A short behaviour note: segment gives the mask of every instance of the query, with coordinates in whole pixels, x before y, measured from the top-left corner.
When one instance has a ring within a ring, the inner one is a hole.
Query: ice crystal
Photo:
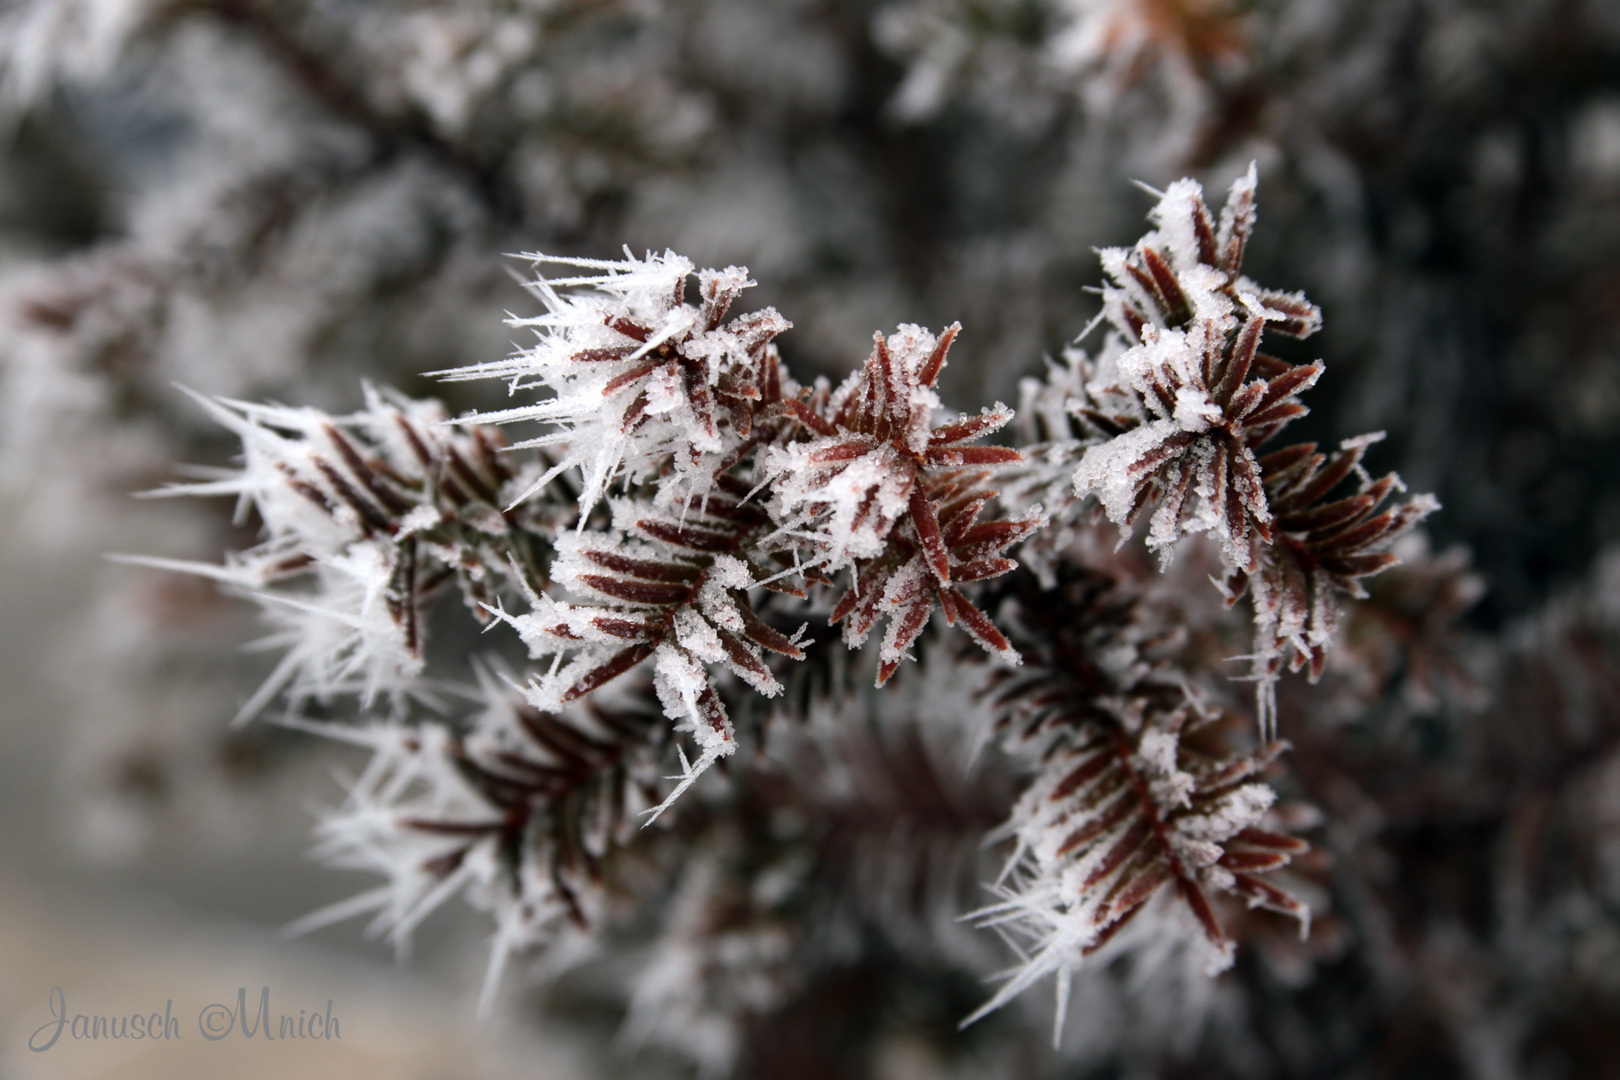
[[[1180,180],[1167,190],[1151,216],[1157,227],[1130,250],[1108,249],[1101,258],[1112,283],[1104,289],[1105,312],[1116,331],[1131,345],[1113,362],[1117,389],[1136,395],[1134,414],[1096,418],[1120,429],[1108,442],[1088,452],[1075,476],[1076,490],[1096,492],[1111,519],[1124,525],[1156,501],[1147,542],[1166,556],[1184,532],[1206,531],[1218,536],[1229,563],[1247,570],[1256,567],[1261,545],[1271,542],[1271,519],[1254,450],[1306,410],[1294,397],[1320,377],[1321,364],[1291,366],[1258,351],[1268,322],[1280,333],[1305,337],[1320,324],[1319,313],[1301,297],[1265,292],[1241,276],[1241,258],[1254,222],[1252,169],[1234,185],[1218,231],[1196,182]]]
[[[1263,689],[1271,687],[1286,662],[1291,671],[1307,668],[1312,679],[1320,678],[1339,623],[1341,598],[1364,598],[1367,594],[1361,580],[1401,562],[1389,546],[1440,507],[1434,497],[1420,494],[1401,506],[1379,511],[1392,494],[1405,488],[1393,472],[1375,481],[1359,465],[1368,447],[1384,437],[1379,433],[1346,440],[1331,457],[1316,453],[1315,443],[1298,444],[1269,454],[1260,462],[1271,504],[1276,507],[1277,542],[1264,548],[1257,569],[1235,568],[1221,586],[1231,602],[1252,591],[1255,616],[1254,677]],[[1352,475],[1360,481],[1354,493],[1332,501],[1323,500]],[[1267,692],[1261,698],[1264,709],[1272,700]]]
[[[512,325],[532,329],[540,341],[506,360],[445,373],[449,379],[504,378],[511,394],[544,392],[544,401],[469,418],[480,423],[546,422],[558,430],[517,444],[521,447],[558,447],[559,463],[517,498],[526,498],[563,471],[578,467],[583,481],[579,502],[582,513],[597,505],[617,479],[636,484],[655,477],[669,464],[702,491],[706,477],[721,466],[724,449],[751,435],[753,407],[779,378],[772,339],[790,327],[772,308],[726,319],[738,294],[753,283],[741,267],[696,272],[699,306],[683,301],[696,267],[673,252],[637,259],[627,251],[623,262],[529,256],[537,267],[557,264],[595,273],[556,279],[537,278],[530,287],[548,308],[544,315],[510,320]]]
[[[423,691],[425,609],[450,580],[459,580],[462,593],[475,609],[495,597],[497,584],[515,571],[513,534],[543,521],[543,508],[531,507],[526,521],[500,511],[505,486],[517,482],[498,435],[485,428],[450,430],[439,407],[368,389],[366,410],[339,418],[316,410],[199,399],[212,416],[242,439],[243,468],[217,479],[169,486],[153,495],[236,495],[240,521],[251,511],[266,534],[261,543],[228,559],[224,566],[149,559],[134,560],[209,576],[258,603],[275,629],[261,646],[286,651],[273,672],[237,714],[238,723],[253,717],[284,691],[295,711],[304,701],[355,693],[364,709],[386,696],[397,713]]]
[[[774,695],[781,687],[762,659],[763,649],[801,659],[799,647],[753,612],[746,593],[756,580],[744,558],[757,558],[752,546],[769,529],[770,519],[757,504],[745,503],[735,481],[722,477],[708,496],[693,496],[679,515],[663,514],[628,499],[614,502],[614,525],[608,532],[578,533],[560,539],[552,574],[557,583],[588,602],[578,603],[533,596],[534,611],[519,615],[500,614],[519,631],[535,658],[572,656],[530,685],[529,700],[539,708],[555,708],[588,694],[651,657],[657,691],[668,715],[692,733],[699,752],[671,799],[712,762],[735,751],[735,735],[707,665],[729,671],[763,694]]]
[[[775,480],[772,513],[782,524],[770,540],[809,547],[801,563],[822,572],[850,571],[852,582],[833,612],[832,622],[845,621],[844,638],[852,647],[863,643],[876,620],[886,614],[891,618],[880,651],[879,686],[893,674],[937,606],[993,654],[1016,664],[1016,655],[1002,634],[955,586],[999,576],[1017,565],[1002,553],[1045,524],[1039,505],[1020,519],[974,524],[980,513],[996,496],[985,468],[1022,463],[1022,455],[1011,448],[969,445],[1006,425],[1014,414],[1003,405],[935,427],[931,419],[940,404],[933,388],[960,327],[953,325],[938,337],[918,326],[903,326],[889,339],[878,334],[867,364],[830,395],[818,391],[809,401],[787,400],[783,406],[813,437],[771,452],[765,474]]]
[[[1198,733],[1221,718],[1192,691],[1190,673],[1176,670],[1130,598],[1119,596],[1108,580],[1067,569],[1053,591],[1025,598],[1017,626],[1027,657],[1024,671],[1004,673],[989,693],[1008,752],[1028,762],[1033,775],[1002,831],[1016,843],[995,891],[1000,899],[974,916],[1020,942],[1024,961],[968,1022],[994,1011],[1047,975],[1057,976],[1060,1032],[1071,971],[1146,912],[1165,910],[1150,903],[1161,892],[1174,893],[1207,945],[1207,966],[1214,972],[1232,963],[1232,945],[1217,916],[1210,894],[1224,892],[1298,918],[1304,933],[1309,914],[1300,902],[1260,876],[1309,849],[1302,841],[1262,827],[1276,796],[1259,778],[1284,747],[1274,742],[1249,753],[1220,753],[1199,745]],[[1174,937],[1179,933],[1173,920],[1161,920],[1154,937]]]
[[[317,831],[317,854],[333,865],[383,875],[387,883],[299,920],[288,929],[293,934],[373,911],[372,929],[406,952],[413,931],[431,912],[458,894],[495,915],[496,925],[484,995],[486,1007],[510,956],[594,927],[600,902],[601,860],[635,830],[638,816],[655,799],[656,718],[626,707],[574,708],[563,714],[543,713],[516,699],[510,688],[486,670],[480,672],[480,708],[463,734],[439,726],[342,728],[313,724],[312,730],[368,749],[372,757],[361,774],[348,782],[346,803],[324,817]]]
[[[1363,596],[1358,580],[1397,561],[1381,549],[1439,505],[1425,495],[1375,518],[1375,508],[1403,485],[1391,474],[1348,499],[1315,509],[1310,506],[1352,473],[1376,435],[1349,440],[1329,467],[1304,443],[1258,456],[1258,450],[1307,409],[1297,398],[1322,376],[1323,363],[1292,365],[1259,350],[1267,329],[1289,337],[1306,338],[1321,326],[1321,312],[1301,294],[1265,290],[1241,274],[1243,255],[1256,220],[1254,165],[1233,184],[1217,224],[1196,181],[1179,179],[1163,193],[1150,216],[1156,227],[1130,249],[1105,249],[1104,313],[1115,334],[1105,369],[1072,396],[1071,411],[1107,437],[1086,451],[1073,477],[1076,493],[1093,494],[1126,537],[1138,517],[1152,508],[1146,542],[1167,563],[1184,534],[1206,532],[1216,539],[1229,572],[1224,592],[1234,602],[1252,582],[1256,632],[1253,666],[1261,728],[1266,739],[1275,735],[1275,679],[1283,663],[1320,677],[1337,616],[1338,595]]]

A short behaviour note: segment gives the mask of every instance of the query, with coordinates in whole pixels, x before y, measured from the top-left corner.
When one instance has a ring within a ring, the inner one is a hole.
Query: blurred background
[[[1346,945],[1312,974],[1235,997],[1227,1044],[1178,1059],[1127,1047],[1051,1066],[1063,1075],[1620,1076],[1620,757],[1620,562],[1620,380],[1620,4],[1595,0],[0,0],[0,862],[0,1075],[15,1076],[325,1075],[422,1077],[639,1075],[602,1032],[520,999],[480,1026],[471,1019],[487,928],[476,916],[443,915],[406,966],[348,925],[284,943],[276,928],[361,886],[304,859],[312,807],[332,802],[343,755],[292,733],[225,723],[267,669],[250,615],[206,584],[103,562],[109,550],[208,560],[252,540],[222,505],[136,502],[130,495],[229,459],[230,443],[179,390],[350,410],[366,378],[466,408],[477,401],[420,373],[502,357],[512,346],[504,315],[532,311],[507,252],[600,256],[670,247],[704,265],[743,264],[795,327],[779,344],[799,377],[844,375],[898,322],[965,326],[941,389],[953,409],[1008,400],[1096,314],[1097,247],[1132,242],[1159,186],[1190,174],[1218,193],[1258,161],[1261,215],[1246,270],[1266,285],[1307,291],[1327,325],[1301,351],[1328,361],[1300,434],[1325,441],[1385,429],[1370,463],[1441,499],[1426,544],[1447,560],[1431,580],[1403,583],[1412,634],[1441,623],[1455,671],[1333,733],[1365,751],[1324,801],[1338,814]],[[74,1009],[147,1009],[146,1000],[206,1003],[258,985],[347,1007],[344,1051],[292,1045],[259,1055],[217,1045],[25,1048],[58,984]],[[979,1075],[946,1037],[885,1043],[847,1076]]]

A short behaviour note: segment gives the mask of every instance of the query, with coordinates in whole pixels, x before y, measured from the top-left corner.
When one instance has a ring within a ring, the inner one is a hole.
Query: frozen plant
[[[1217,224],[1196,181],[1181,180],[1169,186],[1150,216],[1157,227],[1132,248],[1104,250],[1104,310],[1113,334],[1076,410],[1107,440],[1086,451],[1073,478],[1077,492],[1096,494],[1110,520],[1127,527],[1152,506],[1147,544],[1168,560],[1182,534],[1206,532],[1217,541],[1228,573],[1222,587],[1231,603],[1250,592],[1254,609],[1253,675],[1263,739],[1275,735],[1274,684],[1283,664],[1320,678],[1337,624],[1340,596],[1365,597],[1361,579],[1399,562],[1388,546],[1439,506],[1426,494],[1380,513],[1382,505],[1405,486],[1393,472],[1374,481],[1359,462],[1381,433],[1348,439],[1330,456],[1308,442],[1256,453],[1307,409],[1297,398],[1322,376],[1323,363],[1291,364],[1260,350],[1266,331],[1302,339],[1320,328],[1321,312],[1301,294],[1265,290],[1242,274],[1243,256],[1255,221],[1255,167],[1248,174],[1234,183]],[[1329,502],[1327,497],[1353,476],[1357,490]]]
[[[376,928],[403,944],[423,917],[456,893],[491,911],[497,928],[486,996],[515,952],[594,948],[624,891],[680,897],[666,952],[632,996],[631,1029],[644,1038],[667,1009],[671,971],[789,961],[794,935],[780,928],[805,875],[782,835],[725,821],[768,758],[737,751],[823,700],[847,700],[867,672],[881,689],[911,660],[960,666],[972,691],[953,697],[949,731],[981,730],[995,768],[1018,777],[999,836],[1013,842],[989,904],[972,916],[1015,944],[1020,959],[975,1019],[1055,974],[1060,1026],[1073,972],[1106,946],[1201,957],[1211,972],[1232,962],[1224,911],[1267,907],[1308,925],[1307,906],[1270,877],[1307,852],[1267,781],[1286,745],[1276,739],[1273,692],[1284,664],[1321,673],[1340,601],[1397,559],[1385,548],[1434,507],[1425,496],[1379,512],[1400,481],[1361,470],[1369,436],[1324,456],[1311,444],[1268,449],[1324,366],[1290,364],[1260,351],[1264,331],[1306,337],[1321,318],[1304,296],[1260,288],[1240,271],[1255,212],[1252,168],[1217,220],[1190,179],[1170,185],[1136,247],[1103,252],[1110,337],[1098,362],[1076,351],[1027,392],[1035,441],[1019,448],[984,443],[1015,418],[1000,402],[971,414],[946,413],[935,389],[960,330],[901,325],[841,384],[795,382],[775,344],[790,325],[772,309],[740,313],[746,269],[702,270],[672,252],[613,261],[534,256],[541,313],[510,321],[535,341],[507,359],[441,373],[448,380],[502,379],[514,404],[450,421],[435,406],[367,388],[365,409],[350,416],[222,401],[207,406],[244,443],[241,469],[163,493],[232,494],[257,515],[265,540],[218,566],[146,561],[209,575],[262,606],[283,659],[240,718],[285,698],[284,722],[366,747],[373,757],[321,829],[320,851],[336,865],[380,871],[386,884],[311,920],[377,911]],[[1227,600],[1252,593],[1258,743],[1208,649],[1090,536],[1094,506],[1126,529],[1148,514],[1147,544],[1166,562],[1188,534],[1207,534]],[[428,616],[441,595],[480,626],[514,630],[534,666],[507,678],[493,650],[437,656]],[[693,836],[672,894],[635,873],[638,814],[669,844]],[[778,817],[805,819],[851,801],[835,767],[823,765],[825,781],[775,785]],[[692,898],[714,892],[722,863],[735,906],[766,921],[757,931],[719,925]],[[716,1019],[704,1066],[718,1072],[736,1054],[735,1022]],[[863,649],[886,622],[869,662],[845,663],[809,626],[840,626],[847,649]],[[809,975],[763,978],[771,993],[729,1007],[764,1011]],[[799,734],[826,760],[840,744],[826,713]],[[976,647],[961,651],[923,637],[936,612]],[[731,779],[704,781],[696,810],[680,798],[723,758],[733,758]],[[801,664],[820,672],[820,691],[784,694]],[[459,716],[455,704],[476,677],[481,711]],[[711,923],[744,957],[692,936]],[[328,719],[351,700],[363,722]],[[502,428],[541,423],[509,443]],[[972,786],[960,771],[928,782]],[[671,746],[679,772],[660,780]]]

